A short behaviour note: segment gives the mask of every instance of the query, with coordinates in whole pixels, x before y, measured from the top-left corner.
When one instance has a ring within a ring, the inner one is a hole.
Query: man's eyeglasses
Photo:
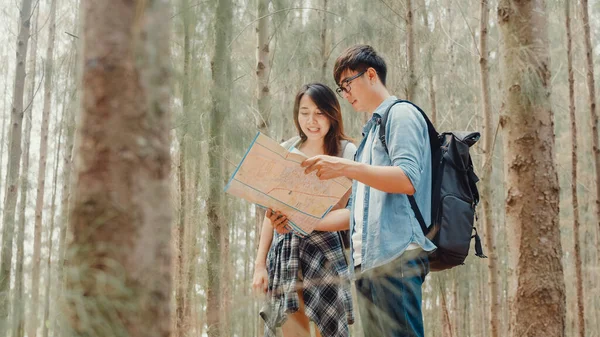
[[[336,90],[337,94],[342,98],[344,98],[343,96],[343,92],[350,93],[351,89],[350,82],[366,73],[366,70],[357,74],[342,81],[340,85]]]

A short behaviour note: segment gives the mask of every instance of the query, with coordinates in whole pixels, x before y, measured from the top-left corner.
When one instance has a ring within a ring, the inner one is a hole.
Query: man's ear
[[[370,82],[376,82],[378,79],[378,75],[375,69],[371,67],[370,66],[367,70],[367,78],[368,78]]]

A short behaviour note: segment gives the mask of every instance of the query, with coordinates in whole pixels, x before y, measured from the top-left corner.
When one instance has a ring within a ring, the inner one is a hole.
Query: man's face
[[[359,112],[363,112],[367,111],[366,107],[368,102],[368,80],[366,79],[367,71],[362,71],[360,72],[352,70],[345,70],[340,77],[341,78],[337,92],[350,103],[355,111]]]

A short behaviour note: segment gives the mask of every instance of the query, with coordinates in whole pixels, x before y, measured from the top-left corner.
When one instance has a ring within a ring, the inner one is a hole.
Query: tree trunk
[[[435,47],[432,37],[434,36],[434,33],[430,32],[429,27],[429,21],[428,17],[429,11],[426,5],[425,0],[420,0],[420,5],[425,29],[426,29],[429,40],[429,44],[427,50],[426,64],[425,66],[427,74],[428,80],[428,86],[430,105],[430,115],[432,123],[435,127],[437,120],[436,93],[434,85],[434,76],[433,67]]]
[[[23,162],[21,174],[21,178],[19,208],[19,215],[16,244],[17,248],[15,275],[15,287],[13,296],[12,311],[13,314],[12,337],[20,337],[24,336],[25,320],[24,312],[25,306],[23,283],[24,242],[25,232],[27,196],[29,188],[29,182],[28,178],[29,168],[29,157],[32,122],[33,101],[35,96],[36,82],[37,38],[32,38],[32,46],[30,52],[30,60],[29,70],[30,76],[28,86],[28,95],[27,102],[30,102],[24,112],[25,126],[25,133],[23,139]],[[37,7],[33,17],[33,31],[37,31],[37,25],[38,12]]]
[[[232,303],[232,291],[233,286],[231,282],[222,282],[221,289],[221,334],[224,336],[234,336],[231,317]],[[222,262],[220,270],[221,275],[220,276],[221,280],[229,280],[233,279],[232,270],[233,266],[232,265],[230,245],[231,241],[231,226],[226,225],[222,227],[220,248],[221,250]],[[232,218],[231,208],[229,206],[224,214],[223,219],[227,219]],[[224,177],[230,176],[230,172],[225,171]],[[226,200],[225,205],[229,204]],[[227,132],[223,135],[227,136]]]
[[[72,185],[71,173],[73,168],[72,156],[75,130],[75,115],[74,117],[75,103],[79,101],[76,96],[78,90],[75,85],[74,77],[78,77],[71,72],[77,72],[74,70],[76,63],[72,60],[77,58],[77,53],[73,52],[70,56],[69,77],[69,88],[73,88],[69,93],[69,102],[66,106],[65,117],[65,150],[63,151],[62,162],[61,210],[59,217],[59,233],[57,267],[56,273],[57,283],[57,293],[56,298],[59,305],[63,306],[63,290],[65,283],[63,269],[64,271],[66,244],[67,228],[71,206],[70,200]],[[63,315],[56,314],[54,318],[55,322],[55,329],[61,336],[66,325]],[[77,50],[76,46],[71,50]]]
[[[252,299],[250,296],[250,285],[252,281],[251,275],[253,264],[252,259],[255,255],[256,250],[256,245],[246,244],[243,248],[243,252],[246,257],[244,260],[243,281],[244,287],[242,287],[242,297]],[[258,321],[258,325],[260,325],[262,318],[256,317],[255,313],[258,309],[256,308],[259,302],[253,299],[252,303],[244,309],[244,332],[248,331],[247,334],[251,335],[255,332],[257,332],[258,336],[262,336],[259,332],[254,330],[255,321]],[[256,227],[256,220],[254,223],[250,222],[245,223],[248,225],[244,232],[244,237],[243,241],[247,243],[258,241],[259,237],[255,237]],[[250,208],[247,207],[245,211],[244,216],[251,220]]]
[[[321,29],[320,33],[321,51],[321,81],[326,83],[328,78],[327,69],[328,59],[331,52],[330,50],[329,27],[329,14],[327,13],[328,9],[328,0],[322,0],[323,6],[323,11],[320,12],[321,18]]]
[[[179,151],[178,175],[179,185],[179,196],[180,200],[177,229],[177,261],[175,270],[177,277],[175,278],[176,294],[176,319],[175,317],[176,327],[175,336],[180,337],[185,336],[185,324],[186,290],[185,284],[186,254],[185,239],[187,234],[185,225],[186,207],[186,188],[185,165],[185,134],[181,137]],[[182,74],[185,78],[186,71]]]
[[[417,84],[417,80],[415,72],[415,54],[414,31],[413,15],[412,0],[406,0],[406,36],[407,54],[408,82],[406,88],[406,99],[410,101],[415,100],[415,95]]]
[[[187,209],[186,190],[186,163],[185,159],[186,145],[186,138],[190,116],[189,111],[191,94],[191,90],[189,82],[191,47],[190,36],[193,31],[193,27],[191,27],[191,11],[188,9],[189,5],[189,0],[181,0],[182,21],[184,33],[184,60],[181,86],[181,90],[183,94],[182,101],[182,119],[181,134],[179,137],[179,160],[178,167],[179,195],[180,199],[177,230],[178,236],[177,262],[175,270],[176,302],[175,319],[176,327],[175,336],[180,337],[185,336],[186,327],[185,308],[188,305],[186,293],[186,261],[187,251],[184,243],[187,235],[186,230],[186,213]]]
[[[474,310],[478,312],[476,318],[472,319],[473,331],[476,335],[476,336],[487,337],[490,335],[490,322],[487,322],[488,317],[487,312],[485,309],[488,302],[488,283],[486,282],[487,270],[486,266],[479,264],[477,265],[478,291],[479,298],[476,303],[477,307],[481,310]],[[498,308],[498,319],[500,319],[500,308]]]
[[[41,241],[44,198],[46,169],[47,159],[47,150],[49,122],[52,98],[53,57],[55,34],[56,0],[52,0],[51,4],[49,29],[47,50],[44,68],[44,97],[41,130],[41,136],[39,154],[40,154],[38,167],[37,190],[35,212],[34,243],[33,248],[31,302],[32,313],[31,315],[28,336],[35,337],[37,333],[38,324],[39,292],[41,253]]]
[[[71,206],[70,199],[73,187],[73,181],[71,173],[73,169],[73,147],[75,139],[75,111],[79,106],[82,89],[77,85],[79,78],[79,72],[78,63],[80,46],[77,44],[81,42],[79,38],[72,37],[69,58],[69,67],[67,85],[71,89],[68,94],[70,103],[66,105],[65,127],[65,150],[63,151],[62,164],[61,209],[59,225],[60,226],[58,248],[58,254],[57,277],[59,283],[57,298],[60,302],[65,283],[63,270],[65,263],[66,242]],[[74,23],[72,30],[75,36],[79,35],[80,10],[78,1]]]
[[[590,114],[592,130],[592,143],[594,159],[594,163],[596,183],[596,203],[595,207],[597,227],[597,235],[600,236],[600,153],[598,127],[599,118],[596,110],[595,87],[593,56],[593,51],[591,39],[589,14],[588,13],[588,0],[581,0],[582,23],[584,34],[584,43],[586,54],[587,70],[586,75],[590,110]],[[600,261],[600,246],[597,247],[598,257]]]
[[[257,7],[258,25],[256,30],[257,36],[257,61],[256,72],[257,78],[256,95],[257,101],[256,126],[260,132],[269,136],[271,105],[271,101],[269,85],[270,65],[269,55],[270,51],[269,44],[269,24],[268,12],[269,0],[257,0]]]
[[[171,260],[170,249],[172,215],[170,202],[170,178],[169,45],[168,30],[169,12],[164,1],[139,1],[127,2],[110,0],[83,2],[83,86],[82,111],[76,151],[78,157],[70,228],[74,234],[68,249],[67,282],[68,301],[65,305],[74,336],[101,336],[170,337]]]
[[[268,12],[269,0],[257,0],[257,15],[259,19],[256,30],[257,36],[257,62],[256,73],[257,77],[256,94],[257,105],[256,120],[256,127],[262,133],[270,136],[270,125],[271,103],[271,98],[269,85],[270,65],[269,55],[270,51],[269,42],[269,29]],[[265,214],[265,210],[255,205],[255,227],[254,231],[258,238],[262,225]],[[257,315],[259,331],[256,333],[261,337],[264,333],[264,326],[262,318]],[[258,245],[258,240],[256,239],[254,245],[254,253]]]
[[[212,68],[212,103],[210,121],[208,161],[209,159],[210,181],[209,194],[207,199],[208,219],[207,248],[208,252],[207,271],[207,333],[209,337],[219,337],[224,336],[225,326],[223,326],[222,308],[221,274],[223,263],[227,263],[222,256],[222,239],[227,230],[227,220],[223,217],[222,198],[224,181],[222,155],[224,146],[223,121],[229,109],[229,93],[228,72],[230,60],[230,52],[227,47],[232,26],[233,5],[231,0],[219,0],[218,3],[215,24],[215,49],[211,64]]]
[[[7,96],[9,95],[8,88],[8,81],[4,80],[4,95],[3,99],[2,120],[2,127],[0,139],[0,190],[3,182],[2,175],[4,151],[6,123],[7,116],[5,115],[5,111],[7,111]],[[4,56],[5,74],[8,75],[8,61],[9,57],[7,51],[7,55]],[[0,196],[2,195],[2,191],[0,191]]]
[[[60,223],[67,220],[66,212],[68,212],[69,207],[65,200],[68,200],[71,164],[70,160],[65,160],[66,157],[70,158],[70,151],[72,150],[72,140],[68,140],[72,135],[72,103],[74,99],[72,84],[72,74],[74,66],[73,53],[69,53],[66,76],[68,85],[64,89],[62,101],[61,121],[57,127],[60,128],[60,153],[57,154],[56,161],[62,163],[57,165],[62,168],[61,178],[63,181],[61,187],[61,193],[64,193],[60,201],[62,210],[58,218],[58,237],[56,264],[55,270],[56,276],[53,278],[49,278],[51,282],[55,282],[54,291],[54,298],[57,308],[62,306],[62,298],[64,283],[63,276],[64,256],[64,250],[63,229],[66,230],[67,225]],[[52,325],[54,334],[61,336],[65,325],[59,310],[53,310],[45,321],[47,325]],[[52,188],[58,188],[56,181]],[[65,134],[67,139],[62,143]],[[69,154],[62,154],[68,150]]]
[[[453,81],[456,77],[456,60],[457,56],[455,54],[455,41],[453,25],[454,25],[454,17],[455,13],[453,13],[452,8],[453,0],[447,0],[446,5],[447,28],[448,44],[446,48],[447,52],[447,58],[446,67],[450,67],[445,76],[446,81]],[[453,116],[455,116],[455,110],[457,105],[455,97],[456,97],[456,90],[450,90],[447,106],[444,116],[442,116],[447,118],[439,118],[441,120],[450,119],[450,125],[454,125],[452,122]],[[439,116],[436,116],[436,123],[437,121]]]
[[[504,113],[500,119],[504,134],[505,179],[507,183],[506,220],[510,227],[512,256],[515,260],[510,262],[515,268],[514,282],[509,291],[512,307],[511,336],[565,336],[565,287],[561,261],[562,253],[559,227],[558,180],[554,159],[555,154],[554,119],[550,104],[550,73],[545,4],[540,0],[527,1],[501,0],[498,7],[498,20],[502,34],[503,85],[505,90]]]
[[[600,148],[598,130],[599,117],[596,109],[595,88],[593,51],[591,38],[589,14],[588,10],[589,6],[587,0],[581,0],[582,27],[584,32],[584,46],[586,54],[586,74],[588,94],[590,110],[590,117],[592,129],[592,147],[594,159],[595,178],[596,188],[595,210],[596,216],[596,229],[595,233],[596,237],[596,269],[600,264],[600,245],[597,244],[600,242]],[[600,311],[596,309],[596,316],[600,315]],[[600,283],[596,281],[597,288]]]
[[[18,190],[21,153],[22,120],[24,111],[23,102],[25,79],[25,67],[27,63],[27,47],[30,34],[31,0],[22,0],[20,8],[20,23],[16,46],[16,65],[9,136],[8,169],[5,185],[4,205],[2,216],[3,223],[2,236],[2,245],[0,265],[0,336],[6,336],[8,331],[9,301],[11,278],[12,248],[15,220],[15,213]]]
[[[196,296],[196,286],[197,282],[196,275],[197,251],[197,233],[199,226],[197,222],[192,220],[202,218],[201,214],[196,215],[195,212],[188,212],[188,217],[186,221],[186,236],[187,244],[185,277],[187,281],[185,285],[186,287],[184,314],[186,325],[186,329],[190,330],[196,328],[193,324],[194,313],[193,308],[194,299]],[[197,180],[200,163],[199,162],[194,165],[194,169],[187,179],[187,181],[193,182],[193,188],[188,189],[187,195],[188,195],[187,205],[193,205],[199,193],[196,182]]]
[[[474,271],[474,267],[471,263],[463,267],[464,271],[463,273],[459,273],[458,277],[459,283],[459,297],[461,301],[461,309],[458,314],[462,319],[462,331],[459,335],[466,336],[472,336],[473,334],[470,323],[475,320],[475,318],[471,309],[473,307],[472,303],[478,296],[477,288],[480,283]],[[471,279],[475,281],[472,287],[465,287]]]
[[[442,318],[442,337],[453,337],[453,329],[450,316],[448,304],[446,298],[447,287],[445,286],[445,282],[442,281],[440,277],[438,277],[439,291],[441,298],[442,312],[441,310]]]
[[[572,144],[571,149],[572,168],[571,181],[572,207],[573,215],[573,233],[576,276],[577,310],[578,333],[580,337],[586,337],[585,328],[584,297],[583,288],[582,261],[580,247],[580,222],[578,201],[577,188],[578,147],[577,142],[577,129],[575,99],[575,83],[573,69],[573,61],[572,38],[571,33],[570,2],[565,2],[565,22],[567,37],[567,59],[569,92],[569,111],[571,130],[571,140]]]
[[[429,95],[431,107],[430,117],[431,115],[431,121],[434,126],[437,126],[437,117],[436,96],[436,91],[435,91],[433,75],[429,77]]]
[[[448,308],[451,313],[452,314],[450,318],[452,323],[451,328],[453,335],[462,335],[460,330],[461,322],[463,318],[459,312],[458,279],[459,276],[456,270],[452,270],[450,279],[452,283],[451,286],[451,302],[449,308]]]
[[[202,336],[206,312],[207,311],[202,300],[206,297],[203,295],[199,295],[195,293],[195,287],[202,284],[202,272],[198,262],[202,259],[204,261],[204,254],[200,255],[201,249],[199,245],[194,244],[193,263],[190,273],[190,280],[194,279],[193,287],[194,295],[190,299],[190,303],[193,304],[191,312],[193,315],[197,334]],[[193,202],[196,206],[196,212],[194,212],[196,230],[194,232],[193,242],[205,242],[205,231],[199,230],[200,226],[205,221],[201,220],[204,216],[202,209],[203,209],[204,200],[200,200],[196,197]],[[196,162],[196,173],[194,177],[194,182],[195,190],[198,191],[204,190],[202,178],[204,166],[200,162]],[[192,292],[192,281],[188,285]]]
[[[48,237],[48,253],[46,263],[46,275],[45,294],[43,308],[42,333],[42,337],[48,337],[48,335],[50,324],[50,313],[49,309],[50,303],[50,294],[52,287],[53,280],[51,262],[53,247],[53,235],[55,224],[56,202],[56,192],[57,186],[60,155],[62,148],[61,142],[63,130],[63,124],[65,113],[64,108],[61,116],[61,120],[60,124],[56,123],[58,119],[55,119],[55,124],[58,129],[58,135],[55,146],[56,154],[54,164],[52,187],[51,204],[50,227]],[[54,4],[56,0],[53,1]]]
[[[498,280],[499,274],[497,263],[498,259],[496,244],[496,240],[495,229],[492,216],[492,204],[493,196],[491,183],[493,172],[493,141],[494,137],[493,122],[490,94],[489,76],[488,55],[488,32],[489,10],[488,0],[481,0],[480,17],[480,30],[479,57],[481,92],[481,97],[484,126],[483,135],[483,150],[484,154],[483,158],[482,177],[481,181],[482,191],[481,195],[483,214],[483,222],[485,233],[485,242],[488,249],[488,263],[489,297],[488,318],[491,328],[491,337],[499,337],[499,333],[501,328],[500,311],[500,292]]]

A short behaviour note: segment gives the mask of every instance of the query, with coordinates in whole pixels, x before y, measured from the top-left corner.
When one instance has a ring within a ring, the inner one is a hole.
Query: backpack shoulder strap
[[[399,103],[407,103],[412,105],[419,111],[426,122],[428,129],[428,133],[430,141],[431,152],[432,154],[439,151],[440,144],[437,131],[427,116],[420,107],[409,101],[405,100],[396,100],[387,108],[386,112],[382,118],[378,120],[379,128],[379,138],[389,156],[389,150],[388,150],[385,132],[388,118],[392,107]],[[417,220],[425,236],[429,233],[429,229],[425,223],[424,219],[413,195],[407,195],[409,202]]]
[[[387,109],[383,117],[376,122],[380,125],[379,132],[379,138],[389,155],[389,152],[385,135],[387,123],[387,121],[389,118],[390,112],[393,106],[399,103],[407,103],[411,105],[417,109],[425,120],[427,125],[430,142],[430,146],[433,154],[440,146],[439,135],[429,118],[421,108],[415,104],[409,101],[399,99],[392,103]]]
[[[413,195],[407,195],[409,202],[417,220],[425,236],[429,233],[430,229],[426,226],[425,221]]]

